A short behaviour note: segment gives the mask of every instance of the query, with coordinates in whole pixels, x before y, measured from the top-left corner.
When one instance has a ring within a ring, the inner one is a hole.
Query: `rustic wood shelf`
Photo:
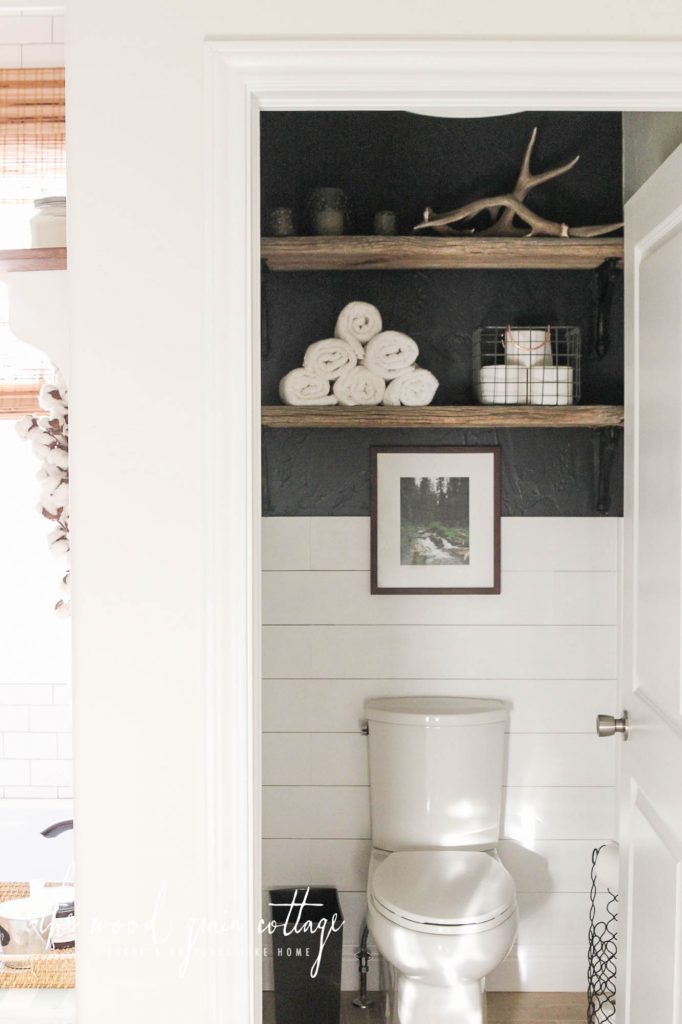
[[[431,237],[414,235],[389,237],[375,236],[307,236],[279,238],[266,237],[261,240],[261,255],[269,269],[275,271],[299,271],[421,269],[524,269],[587,270],[597,268],[608,260],[623,260],[624,248],[622,238],[579,239],[575,238],[523,238]]]
[[[42,271],[51,270],[65,270],[67,265],[67,248],[27,248],[14,250],[0,250],[0,272]]]
[[[567,406],[560,407],[463,405],[459,406],[398,407],[367,407],[263,406],[262,411],[262,426],[272,428],[348,428],[359,429],[378,428],[401,429],[426,428],[441,429],[462,428],[473,429],[494,428],[620,428],[624,422],[624,410],[622,406],[599,405]]]
[[[10,383],[0,385],[0,419],[15,419],[20,418],[27,414],[38,415],[45,415],[45,410],[41,408],[38,398],[41,388],[41,384],[30,384]]]

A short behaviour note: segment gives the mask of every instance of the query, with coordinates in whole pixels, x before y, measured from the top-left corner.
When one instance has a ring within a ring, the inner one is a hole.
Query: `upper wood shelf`
[[[594,269],[609,259],[623,260],[623,238],[578,239],[574,238],[522,238],[430,237],[415,235],[411,236],[334,236],[266,237],[261,240],[261,254],[269,269],[275,271],[299,271],[419,269],[534,269],[579,270]]]
[[[405,236],[386,237],[378,236],[303,236],[284,238],[262,238],[261,254],[270,270],[279,271],[425,269],[594,269],[609,259],[623,260],[623,238],[596,239],[439,237]],[[34,271],[67,269],[67,250],[63,248],[29,249],[0,250],[0,271]]]
[[[67,248],[27,248],[14,250],[0,250],[0,272],[60,270],[66,269],[67,263]]]
[[[587,428],[622,427],[624,422],[623,406],[592,405],[555,407],[462,405],[458,406],[398,407],[375,406],[367,407],[263,406],[262,411],[262,426],[273,428],[390,428],[394,429],[415,428],[557,428],[578,427]]]

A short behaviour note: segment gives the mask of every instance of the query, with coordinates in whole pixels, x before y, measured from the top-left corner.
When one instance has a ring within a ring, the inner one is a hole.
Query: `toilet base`
[[[396,1001],[394,1018],[397,1024],[487,1024],[486,1002],[483,981],[464,981],[452,987],[436,987],[399,975],[395,997]]]

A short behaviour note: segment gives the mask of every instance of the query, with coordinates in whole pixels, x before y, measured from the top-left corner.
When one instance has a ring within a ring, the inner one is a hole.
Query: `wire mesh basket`
[[[529,327],[493,326],[479,328],[474,332],[472,358],[474,391],[480,404],[500,405],[571,405],[579,402],[581,390],[581,345],[580,328],[573,326],[546,326]]]
[[[597,861],[603,846],[595,849],[592,855],[590,901],[590,923],[588,937],[588,959],[587,1024],[607,1024],[616,1020],[616,967],[617,945],[617,913],[618,897],[609,890],[605,909],[600,912],[597,906]]]

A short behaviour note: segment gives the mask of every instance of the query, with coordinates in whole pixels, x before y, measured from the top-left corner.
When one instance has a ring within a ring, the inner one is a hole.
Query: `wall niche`
[[[269,112],[261,114],[261,146],[263,233],[268,234],[268,212],[276,206],[293,206],[305,234],[305,198],[315,186],[340,186],[350,197],[350,232],[370,235],[375,211],[389,209],[396,211],[400,233],[409,234],[427,204],[444,211],[480,196],[512,188],[532,127],[539,127],[532,165],[538,168],[558,166],[580,153],[579,163],[569,173],[533,190],[528,203],[540,214],[572,224],[605,223],[622,219],[622,119],[619,113],[532,112],[488,118],[451,119],[396,112]],[[262,402],[277,405],[279,378],[300,363],[308,343],[331,335],[338,310],[349,301],[361,298],[380,307],[386,328],[402,330],[418,341],[421,362],[441,381],[435,404],[472,404],[471,337],[477,327],[488,324],[576,324],[582,331],[582,404],[620,404],[623,399],[623,295],[620,274],[610,304],[609,347],[603,359],[595,356],[593,340],[595,277],[594,271],[522,270],[351,271],[273,272],[263,269]],[[378,444],[500,444],[502,451],[504,516],[591,516],[596,512],[600,454],[605,438],[593,429],[514,429],[498,430],[263,430],[263,514],[274,516],[367,515],[369,511],[369,447]],[[622,438],[619,430],[610,487],[609,515],[622,515]]]

